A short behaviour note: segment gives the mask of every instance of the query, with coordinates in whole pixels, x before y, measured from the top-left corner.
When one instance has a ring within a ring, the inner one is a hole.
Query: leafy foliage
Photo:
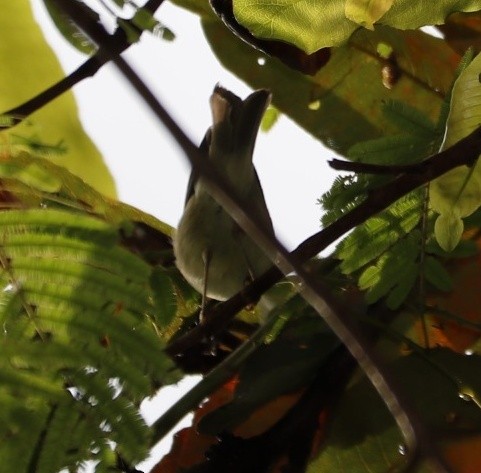
[[[295,44],[310,54],[323,47],[343,45],[356,30],[360,26],[371,29],[376,25],[390,26],[401,30],[418,28],[425,25],[440,24],[453,12],[472,12],[481,9],[481,2],[474,0],[468,2],[447,0],[437,2],[429,8],[423,8],[421,1],[414,5],[408,0],[395,1],[387,0],[366,1],[362,0],[329,0],[320,4],[314,1],[303,1],[285,0],[274,3],[263,0],[254,1],[234,0],[234,12],[240,23],[249,29],[255,36],[280,40]]]
[[[443,176],[433,181],[431,186],[430,203],[433,209],[440,214],[436,222],[435,231],[436,237],[440,245],[448,251],[453,249],[460,240],[464,229],[462,218],[470,215],[481,206],[481,168],[478,163],[471,168],[463,167],[452,170]],[[448,148],[479,126],[481,109],[476,100],[480,93],[481,87],[479,80],[479,68],[481,64],[481,57],[479,54],[465,69],[455,82],[451,97],[451,106],[446,129],[446,133],[442,147],[444,149]]]
[[[115,5],[122,10],[127,7],[134,7],[134,12],[129,19],[116,15],[115,11],[108,9],[109,13],[114,16],[117,23],[124,31],[130,43],[134,43],[138,42],[143,31],[148,31],[165,40],[170,41],[176,38],[173,32],[159,21],[147,10],[143,8],[134,6],[133,2],[125,1],[114,1]],[[59,9],[56,0],[43,0],[46,6],[47,10],[59,31],[69,43],[82,53],[90,55],[96,51],[97,47],[83,30],[76,25],[63,10]],[[79,2],[79,8],[81,8],[84,15],[94,22],[100,21],[100,17],[99,13],[91,8],[83,2]]]
[[[90,55],[96,51],[97,47],[87,35],[59,8],[55,1],[49,0],[43,0],[49,14],[58,30],[69,43],[82,53]],[[86,15],[90,16],[92,20],[96,22],[100,20],[100,16],[85,4],[80,2],[80,5]]]
[[[10,465],[14,457],[19,471],[53,472],[66,467],[72,468],[88,458],[105,459],[113,444],[121,456],[132,463],[146,456],[150,433],[138,412],[139,403],[163,384],[174,381],[177,376],[171,361],[163,352],[161,339],[154,327],[172,317],[157,312],[159,306],[155,304],[152,266],[123,243],[123,235],[134,230],[133,222],[125,219],[127,215],[142,217],[141,213],[107,200],[69,173],[41,159],[23,152],[2,162],[0,167],[2,204],[0,223],[2,238],[0,250],[0,318],[3,331],[0,354],[1,373],[2,423],[0,456]],[[82,192],[83,202],[73,197]],[[151,221],[152,217],[144,216],[145,221]]]
[[[430,256],[428,264],[424,268],[424,257],[427,226],[430,218],[426,208],[426,193],[422,189],[407,195],[381,213],[359,226],[347,237],[339,243],[335,253],[342,261],[340,267],[345,274],[358,273],[360,289],[367,291],[367,302],[372,303],[385,296],[388,307],[396,309],[406,300],[422,271],[425,278],[439,289],[446,289],[447,284],[441,284],[429,268],[436,264]],[[370,164],[381,164],[387,166],[394,164],[412,164],[431,154],[436,149],[441,138],[440,126],[430,122],[426,117],[417,111],[397,102],[388,102],[384,108],[386,118],[394,122],[401,130],[400,134],[360,143],[351,148],[349,155],[350,159]],[[366,198],[368,191],[389,181],[384,177],[361,174],[363,175],[340,177],[336,180],[331,190],[319,200],[325,211],[322,220],[323,225],[328,225],[361,203]]]

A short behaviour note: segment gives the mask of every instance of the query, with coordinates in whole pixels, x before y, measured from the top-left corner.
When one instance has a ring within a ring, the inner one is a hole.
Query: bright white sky
[[[120,199],[156,216],[161,220],[175,227],[181,215],[189,171],[186,160],[174,142],[112,66],[106,66],[93,78],[85,81],[74,89],[84,127],[100,149],[116,181]],[[251,90],[238,79],[223,69],[211,52],[202,32],[198,17],[165,1],[156,16],[176,33],[176,40],[170,43],[145,34],[139,44],[130,48],[125,57],[196,143],[200,142],[211,122],[209,98],[217,81],[244,98]],[[329,188],[334,175],[325,162],[333,154],[283,116],[268,134],[260,133],[256,146],[255,161],[278,237],[291,249],[319,229],[320,208],[316,203],[318,197]],[[72,48],[55,30],[40,0],[32,0],[37,18],[67,73],[71,72],[84,61],[85,57]],[[190,377],[177,388],[168,388],[143,410],[148,421],[153,421],[183,392],[196,382]],[[152,459],[138,467],[145,472],[169,449],[169,439],[159,444]],[[88,0],[91,5],[98,4],[97,0]]]
[[[175,227],[182,211],[189,170],[186,160],[175,144],[112,66],[107,65],[94,78],[86,80],[74,89],[85,128],[100,149],[116,180],[120,199],[154,215]],[[195,142],[199,143],[211,122],[209,98],[216,83],[220,83],[243,98],[251,91],[244,83],[223,69],[211,52],[202,32],[197,16],[166,2],[160,7],[157,17],[174,31],[177,36],[175,42],[167,42],[147,34],[124,55]],[[268,134],[260,133],[256,146],[255,161],[278,236],[291,248],[319,229],[320,208],[316,204],[316,199],[330,186],[333,176],[325,161],[334,155],[284,116]],[[86,58],[68,44],[56,31],[44,11],[43,2],[35,1],[36,13],[48,39],[68,73],[72,71]]]

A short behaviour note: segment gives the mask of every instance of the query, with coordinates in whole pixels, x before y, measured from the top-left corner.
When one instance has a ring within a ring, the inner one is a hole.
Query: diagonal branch
[[[450,148],[415,165],[415,171],[411,165],[408,172],[399,176],[384,186],[371,191],[362,203],[330,225],[306,240],[293,251],[294,255],[304,262],[314,257],[340,237],[391,205],[403,196],[454,168],[462,165],[471,166],[475,163],[481,153],[481,128],[479,128]],[[172,341],[167,348],[167,352],[172,356],[182,353],[210,336],[222,331],[242,308],[258,300],[260,296],[276,283],[282,279],[283,273],[276,267],[272,267],[240,292],[230,299],[215,306],[207,311],[205,324],[199,325],[180,337]]]
[[[349,317],[349,312],[320,282],[316,280],[304,269],[302,261],[305,255],[300,252],[290,254],[261,222],[233,193],[230,186],[225,183],[210,160],[203,159],[202,154],[170,116],[148,88],[123,58],[110,54],[110,47],[111,38],[97,27],[77,16],[74,3],[60,5],[98,44],[102,44],[102,49],[113,61],[127,79],[176,139],[179,145],[185,152],[195,172],[202,176],[211,194],[231,215],[265,252],[284,274],[295,272],[300,280],[299,292],[322,317],[354,357],[381,397],[395,420],[404,438],[411,460],[427,459],[435,472],[447,472],[441,461],[428,434],[409,404],[403,398],[400,390],[380,360]],[[386,206],[385,200],[371,203],[377,212]],[[423,177],[430,179],[435,177],[431,168],[424,167]],[[444,168],[440,165],[437,169]]]
[[[100,69],[104,65],[110,61],[109,57],[103,53],[100,46],[100,49],[73,72],[58,82],[22,104],[0,114],[10,117],[11,119],[7,126],[0,126],[0,129],[10,128],[20,123],[30,115],[43,107],[61,95],[86,78],[93,77]],[[119,26],[111,37],[111,53],[117,56],[129,48],[131,44],[128,40],[124,30]],[[142,8],[152,14],[160,7],[164,0],[148,0]]]

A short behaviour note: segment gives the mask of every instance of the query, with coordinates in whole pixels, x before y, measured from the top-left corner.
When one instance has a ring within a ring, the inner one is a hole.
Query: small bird
[[[190,177],[183,214],[174,237],[174,250],[177,267],[189,283],[203,295],[203,308],[206,298],[226,300],[242,289],[247,284],[260,275],[271,266],[271,262],[263,252],[208,192],[202,179],[193,172]],[[200,150],[212,162],[252,213],[256,215],[273,234],[273,228],[260,183],[252,161],[255,142],[262,117],[271,99],[271,93],[266,90],[257,90],[243,100],[221,86],[216,86],[210,100],[213,119],[213,124],[207,132],[200,146]]]

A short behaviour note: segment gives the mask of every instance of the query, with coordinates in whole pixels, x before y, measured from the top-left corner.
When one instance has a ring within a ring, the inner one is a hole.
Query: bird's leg
[[[205,311],[207,300],[207,286],[208,282],[209,268],[211,257],[211,252],[208,250],[204,250],[202,253],[202,257],[204,265],[203,284],[202,298],[201,309],[199,316],[199,323],[204,325],[205,321]]]
[[[251,283],[256,279],[256,275],[253,269],[253,266],[249,260],[247,253],[244,248],[242,244],[243,239],[239,239],[239,247],[247,269],[247,273],[246,277],[244,281],[244,285],[247,286]],[[255,304],[256,303],[252,304],[249,304],[251,305],[245,307],[247,311],[248,310],[252,310],[254,308]]]

